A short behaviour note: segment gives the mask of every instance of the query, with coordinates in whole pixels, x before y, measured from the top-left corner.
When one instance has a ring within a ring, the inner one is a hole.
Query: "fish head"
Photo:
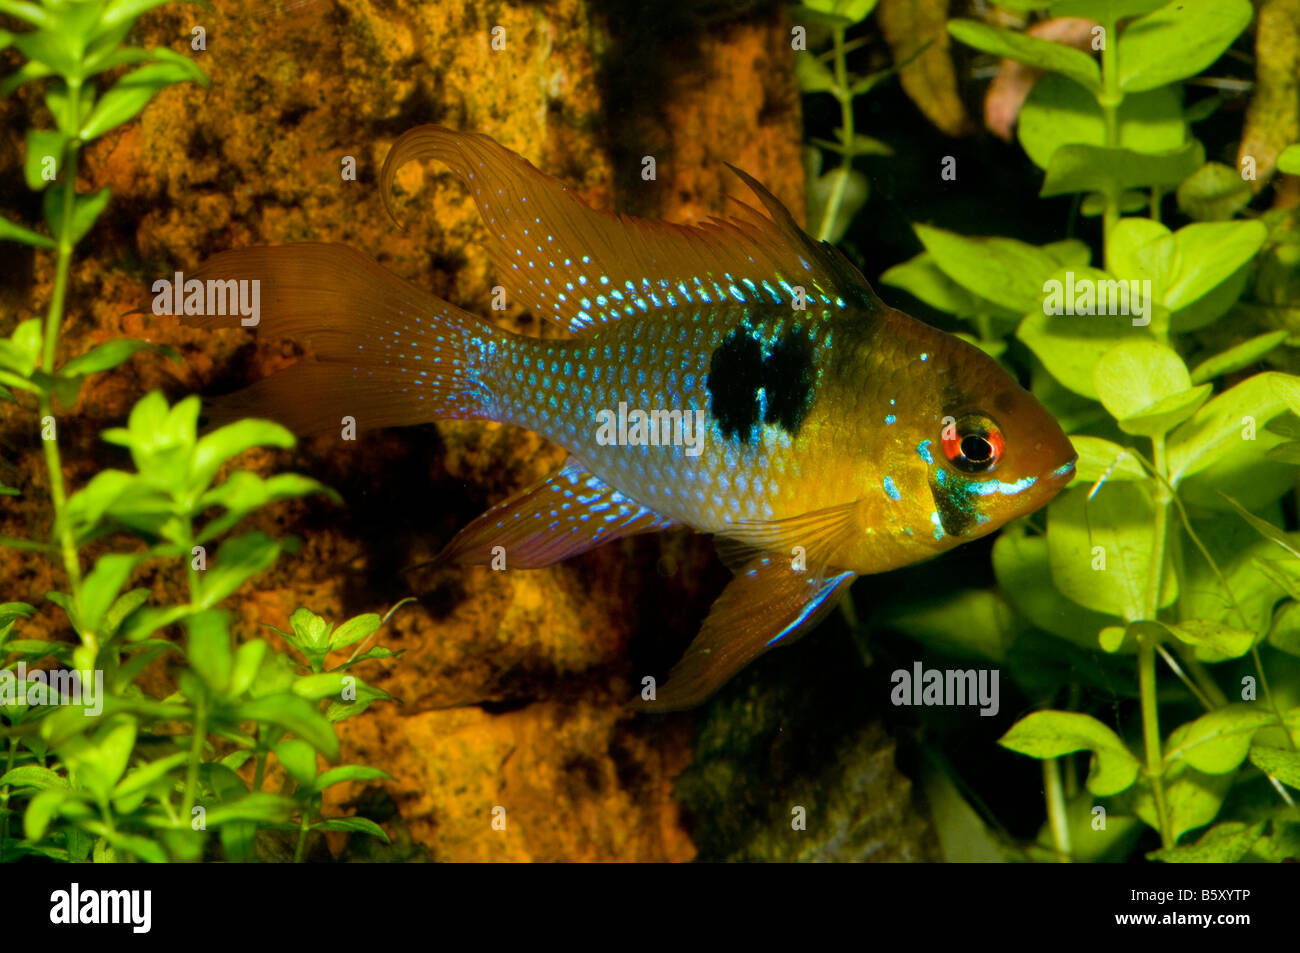
[[[899,435],[908,444],[898,450],[911,456],[913,478],[928,524],[915,533],[937,549],[945,549],[990,533],[1011,520],[1045,506],[1073,478],[1077,456],[1072,445],[1050,412],[989,355],[956,337],[921,325],[925,329],[912,340],[921,342],[923,352],[913,346],[909,374],[918,385],[915,415]]]

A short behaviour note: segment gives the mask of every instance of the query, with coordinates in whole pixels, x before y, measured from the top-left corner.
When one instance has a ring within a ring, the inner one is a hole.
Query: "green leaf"
[[[98,31],[104,31],[134,22],[144,13],[172,0],[110,0],[98,22]]]
[[[0,215],[0,240],[8,240],[48,249],[56,248],[55,242],[45,236],[10,221]]]
[[[127,429],[113,428],[102,432],[104,441],[128,447],[141,478],[149,484],[178,495],[188,484],[197,436],[197,423],[201,403],[197,396],[187,397],[170,409],[160,392],[155,391],[138,400],[129,415]]]
[[[129,717],[119,717],[98,729],[92,738],[84,735],[74,737],[65,742],[61,754],[78,784],[87,788],[102,802],[106,800],[123,775],[134,747],[137,728],[135,720]]]
[[[1000,589],[1015,608],[1028,618],[1035,626],[1086,649],[1093,649],[1097,643],[1098,632],[1115,622],[1114,617],[1082,608],[1062,595],[1052,583],[1046,539],[1041,535],[1029,535],[1022,524],[1014,524],[1017,528],[1007,527],[1000,533],[994,545],[992,557],[994,570]]]
[[[221,694],[226,691],[230,683],[233,661],[230,643],[229,618],[227,613],[217,610],[210,610],[193,614],[184,619],[187,632],[186,653],[193,669],[215,693]]]
[[[1194,647],[1195,657],[1200,661],[1213,663],[1240,657],[1248,652],[1256,640],[1254,633],[1216,621],[1200,620],[1189,620],[1183,622],[1166,624],[1166,628],[1177,638],[1184,643]]]
[[[1074,468],[1075,480],[1090,485],[1105,477],[1106,482],[1114,480],[1145,480],[1147,473],[1131,450],[1099,437],[1089,437],[1074,433],[1070,440],[1079,459]]]
[[[1100,358],[1093,370],[1094,386],[1103,405],[1117,420],[1132,417],[1168,397],[1182,394],[1191,388],[1190,375],[1180,356],[1170,348],[1151,340],[1132,340],[1118,344]]]
[[[330,646],[332,650],[337,650],[362,640],[378,630],[383,625],[383,619],[377,614],[371,613],[358,616],[348,620],[340,625],[333,633],[330,639]]]
[[[114,799],[127,797],[146,790],[188,761],[189,752],[181,751],[155,761],[147,762],[126,775],[113,790]]]
[[[244,419],[224,426],[198,440],[195,451],[191,479],[191,489],[197,492],[208,486],[222,464],[248,449],[264,447],[292,448],[296,442],[293,434],[281,425],[264,420]]]
[[[1079,17],[1104,22],[1113,22],[1149,12],[1161,7],[1166,0],[1062,0],[1051,5],[1054,17]]]
[[[1058,757],[1085,749],[1094,752],[1093,764],[1087,780],[1087,789],[1097,796],[1115,795],[1131,786],[1138,777],[1139,763],[1112,730],[1096,719],[1081,713],[1058,711],[1038,711],[1018,721],[998,742],[1002,746],[1039,759]]]
[[[794,73],[799,90],[803,93],[810,94],[821,92],[828,92],[835,88],[835,80],[830,68],[811,52],[801,51],[794,58]]]
[[[16,767],[4,773],[0,778],[0,785],[12,785],[16,787],[29,787],[41,790],[52,789],[68,790],[71,786],[65,777],[50,769],[39,765],[31,764]]]
[[[986,589],[949,587],[937,596],[891,604],[882,616],[882,623],[900,628],[925,646],[957,657],[991,661],[1000,664],[1006,661],[1008,651],[1023,626],[1012,607],[1000,593]]]
[[[1216,825],[1201,836],[1196,843],[1165,848],[1148,853],[1148,858],[1169,863],[1236,863],[1246,856],[1262,834],[1265,824],[1261,822],[1253,824],[1237,821],[1228,821]]]
[[[1126,433],[1151,437],[1164,434],[1193,415],[1212,394],[1212,385],[1205,384],[1186,391],[1163,398],[1138,413],[1118,421],[1119,428]]]
[[[291,817],[297,806],[293,800],[289,798],[262,792],[251,792],[235,800],[207,807],[206,822],[209,828],[223,825],[238,821],[253,821],[272,824],[285,822]]]
[[[1273,383],[1288,376],[1266,371],[1245,380],[1207,402],[1195,415],[1171,432],[1168,443],[1168,460],[1171,482],[1175,484],[1220,462],[1230,462],[1238,466],[1258,461],[1281,438],[1265,439],[1270,435],[1256,430],[1286,409],[1286,404],[1273,388]]]
[[[106,187],[93,193],[75,196],[70,227],[68,231],[67,241],[69,245],[75,245],[90,229],[108,203],[111,191]],[[46,190],[43,206],[46,222],[57,242],[63,239],[63,199],[62,190]]]
[[[1274,618],[1268,636],[1268,642],[1272,647],[1300,659],[1300,603],[1292,601],[1281,606]]]
[[[1233,704],[1210,712],[1179,728],[1170,738],[1170,744],[1165,754],[1166,765],[1183,759],[1194,768],[1208,774],[1222,774],[1235,770],[1246,758],[1256,731],[1277,721],[1274,713],[1246,704]]]
[[[142,587],[128,591],[117,598],[105,614],[101,628],[102,634],[106,637],[111,637],[116,634],[122,622],[137,609],[144,605],[150,594],[151,590]]]
[[[240,470],[232,473],[225,482],[203,494],[199,501],[200,510],[217,505],[227,508],[225,513],[206,524],[197,536],[197,541],[202,543],[224,534],[248,514],[261,507],[278,500],[296,498],[317,492],[337,502],[342,500],[335,491],[312,479],[295,474],[280,474],[264,479],[248,471]]]
[[[1199,223],[1186,226],[1174,234],[1175,265],[1162,299],[1177,319],[1177,312],[1206,295],[1254,257],[1267,239],[1267,229],[1260,221],[1243,222]]]
[[[1107,485],[1089,502],[1087,487],[1073,487],[1060,494],[1049,506],[1047,538],[1052,578],[1060,592],[1081,606],[1129,621],[1145,618],[1148,581],[1152,552],[1153,505],[1144,483],[1120,481]],[[1166,571],[1159,606],[1170,605],[1178,595],[1177,573]]]
[[[1194,138],[1177,149],[1157,154],[1085,144],[1064,144],[1052,153],[1040,195],[1046,197],[1081,192],[1101,192],[1157,186],[1174,187],[1204,164],[1204,147]]]
[[[313,791],[319,793],[331,786],[345,782],[358,782],[388,780],[394,780],[389,774],[377,768],[358,765],[345,765],[325,771],[316,778],[313,784]]]
[[[91,140],[134,118],[160,90],[171,84],[189,81],[207,85],[206,76],[192,62],[182,58],[143,66],[123,76],[101,96],[81,130],[81,140]]]
[[[118,338],[95,347],[85,354],[66,363],[60,370],[60,374],[70,377],[81,376],[110,369],[119,365],[136,353],[143,350],[158,350],[157,346],[144,341],[127,338]]]
[[[1216,61],[1250,22],[1253,11],[1250,0],[1177,0],[1129,24],[1120,35],[1117,49],[1119,85],[1126,94],[1154,89],[1197,74]]]
[[[317,824],[313,825],[313,829],[331,831],[344,831],[365,833],[381,839],[386,843],[390,843],[388,836],[378,824],[371,820],[361,817],[350,817],[348,818],[333,818]]]
[[[1109,253],[1112,268],[1119,277],[1152,280],[1154,293],[1162,299],[1167,282],[1174,269],[1176,251],[1171,231],[1160,223],[1144,218],[1126,218],[1117,223],[1111,234]]]
[[[24,834],[29,841],[36,842],[42,840],[51,822],[65,802],[74,797],[71,791],[57,788],[49,788],[38,793],[29,801],[23,818]]]
[[[267,643],[259,638],[240,645],[236,651],[227,690],[230,697],[238,698],[250,689],[260,669],[269,647]]]
[[[339,742],[329,721],[325,719],[313,703],[291,694],[277,694],[243,701],[231,710],[236,720],[253,720],[270,723],[284,728],[310,744],[332,761],[338,758]]]
[[[1095,95],[1101,93],[1101,78],[1099,66],[1094,58],[1074,48],[1021,33],[996,28],[974,20],[954,19],[947,23],[948,32],[956,39],[979,50],[1055,73],[1065,75]]]
[[[1289,146],[1281,152],[1277,160],[1277,167],[1281,172],[1294,175],[1300,175],[1300,144]]]
[[[1099,399],[1093,377],[1093,370],[1104,354],[1125,341],[1153,341],[1149,327],[1132,325],[1132,318],[1117,315],[1099,316],[1044,313],[1051,301],[1051,297],[1041,305],[1029,310],[1017,328],[1016,335],[1034,354],[1053,377],[1072,392],[1094,400]],[[1096,269],[1074,269],[1074,282],[1089,281],[1098,294],[1104,288],[1108,295],[1119,287],[1111,276]],[[1053,281],[1060,282],[1062,308],[1066,304],[1065,295],[1069,288],[1065,283],[1064,271],[1056,271],[1043,285],[1054,293]]]
[[[1176,196],[1180,210],[1189,217],[1198,221],[1220,221],[1230,219],[1250,202],[1252,195],[1250,187],[1237,171],[1230,167],[1217,162],[1209,162],[1184,180],[1177,188]]]
[[[1191,373],[1192,382],[1197,384],[1211,381],[1216,378],[1250,366],[1256,363],[1286,340],[1288,333],[1285,329],[1259,335],[1242,342],[1200,363]]]
[[[1300,752],[1269,746],[1254,745],[1249,750],[1249,760],[1259,769],[1277,780],[1294,788],[1300,789]]]
[[[270,567],[274,563],[283,545],[258,531],[228,539],[222,543],[210,568],[200,575],[197,603],[203,608],[210,608],[234,593],[239,587],[253,575]]]
[[[1063,145],[1078,144],[1102,147],[1107,144],[1104,117],[1095,97],[1087,90],[1064,76],[1049,74],[1034,85],[1021,110],[1018,125],[1018,138],[1031,160],[1042,169],[1049,169],[1054,153]],[[1187,140],[1187,126],[1183,115],[1180,89],[1170,86],[1125,97],[1117,109],[1120,133],[1118,147],[1140,153],[1161,153],[1181,149]]]
[[[317,754],[315,749],[305,741],[295,738],[280,741],[274,748],[275,753],[290,777],[302,787],[311,790],[317,775]]]
[[[0,12],[18,18],[31,25],[38,28],[47,28],[53,26],[53,22],[49,13],[38,4],[19,0],[0,0]]]
[[[41,191],[53,181],[44,175],[50,159],[54,162],[53,174],[56,178],[62,171],[62,165],[67,138],[64,134],[56,130],[43,130],[31,129],[26,134],[26,159],[24,165],[24,173],[28,187],[34,191]]]
[[[1268,629],[1274,604],[1287,593],[1287,577],[1260,569],[1259,563],[1277,553],[1272,542],[1259,536],[1254,529],[1241,520],[1215,515],[1192,520],[1194,529],[1222,574],[1224,582],[1220,581],[1203,556],[1183,534],[1181,540],[1183,593],[1178,605],[1178,619],[1223,622],[1234,627],[1258,633]]]
[[[1043,279],[1057,268],[1057,263],[1049,253],[1040,248],[1013,239],[994,237],[989,238],[967,237],[928,226],[914,225],[916,234],[940,270],[959,285],[971,292],[1017,314],[1040,310],[1043,296]]]
[[[76,621],[80,630],[86,633],[97,633],[105,614],[116,599],[119,592],[143,556],[139,554],[109,553],[99,558],[90,574],[83,581],[76,609]]]
[[[944,274],[935,263],[929,252],[923,252],[908,261],[888,269],[880,278],[881,283],[906,291],[924,303],[940,311],[960,317],[971,317],[986,313],[1018,318],[1017,313],[999,307],[971,293]]]

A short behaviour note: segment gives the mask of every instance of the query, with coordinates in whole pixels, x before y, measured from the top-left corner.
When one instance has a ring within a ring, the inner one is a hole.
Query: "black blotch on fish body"
[[[796,435],[812,403],[814,375],[812,343],[799,326],[789,327],[767,354],[752,328],[741,326],[734,329],[711,355],[707,384],[710,395],[710,409],[725,439],[748,442],[754,434],[754,428],[761,418],[764,423],[779,426],[792,436]]]
[[[764,383],[764,357],[761,343],[745,328],[740,327],[733,330],[711,355],[707,384],[710,395],[710,409],[724,437],[730,440],[739,438],[747,440],[759,418],[758,390]]]
[[[951,536],[960,536],[970,527],[975,520],[974,510],[968,505],[969,494],[958,489],[960,484],[941,485],[931,477],[930,487],[935,508],[939,515],[944,532]]]
[[[764,363],[765,389],[767,405],[764,419],[765,423],[778,425],[792,436],[796,435],[811,404],[813,381],[813,351],[811,341],[795,327],[779,340]]]

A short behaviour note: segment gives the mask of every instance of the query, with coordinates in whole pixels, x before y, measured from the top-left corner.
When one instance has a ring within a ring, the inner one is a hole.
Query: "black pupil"
[[[960,446],[962,455],[971,462],[980,463],[988,461],[992,454],[992,446],[985,436],[977,434],[968,434],[962,438]]]

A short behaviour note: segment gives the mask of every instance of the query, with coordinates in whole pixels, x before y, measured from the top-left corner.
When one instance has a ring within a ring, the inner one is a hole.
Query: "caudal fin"
[[[397,277],[366,256],[341,244],[304,243],[283,246],[246,248],[218,253],[189,275],[205,288],[236,288],[220,282],[251,281],[242,299],[255,301],[256,332],[299,341],[309,353],[296,364],[239,392],[211,400],[211,416],[221,420],[244,416],[269,417],[302,434],[338,429],[345,417],[352,417],[358,429],[399,426],[447,418],[491,418],[493,399],[485,378],[492,339],[505,333]],[[186,314],[182,321],[200,327],[240,326],[241,315]]]

